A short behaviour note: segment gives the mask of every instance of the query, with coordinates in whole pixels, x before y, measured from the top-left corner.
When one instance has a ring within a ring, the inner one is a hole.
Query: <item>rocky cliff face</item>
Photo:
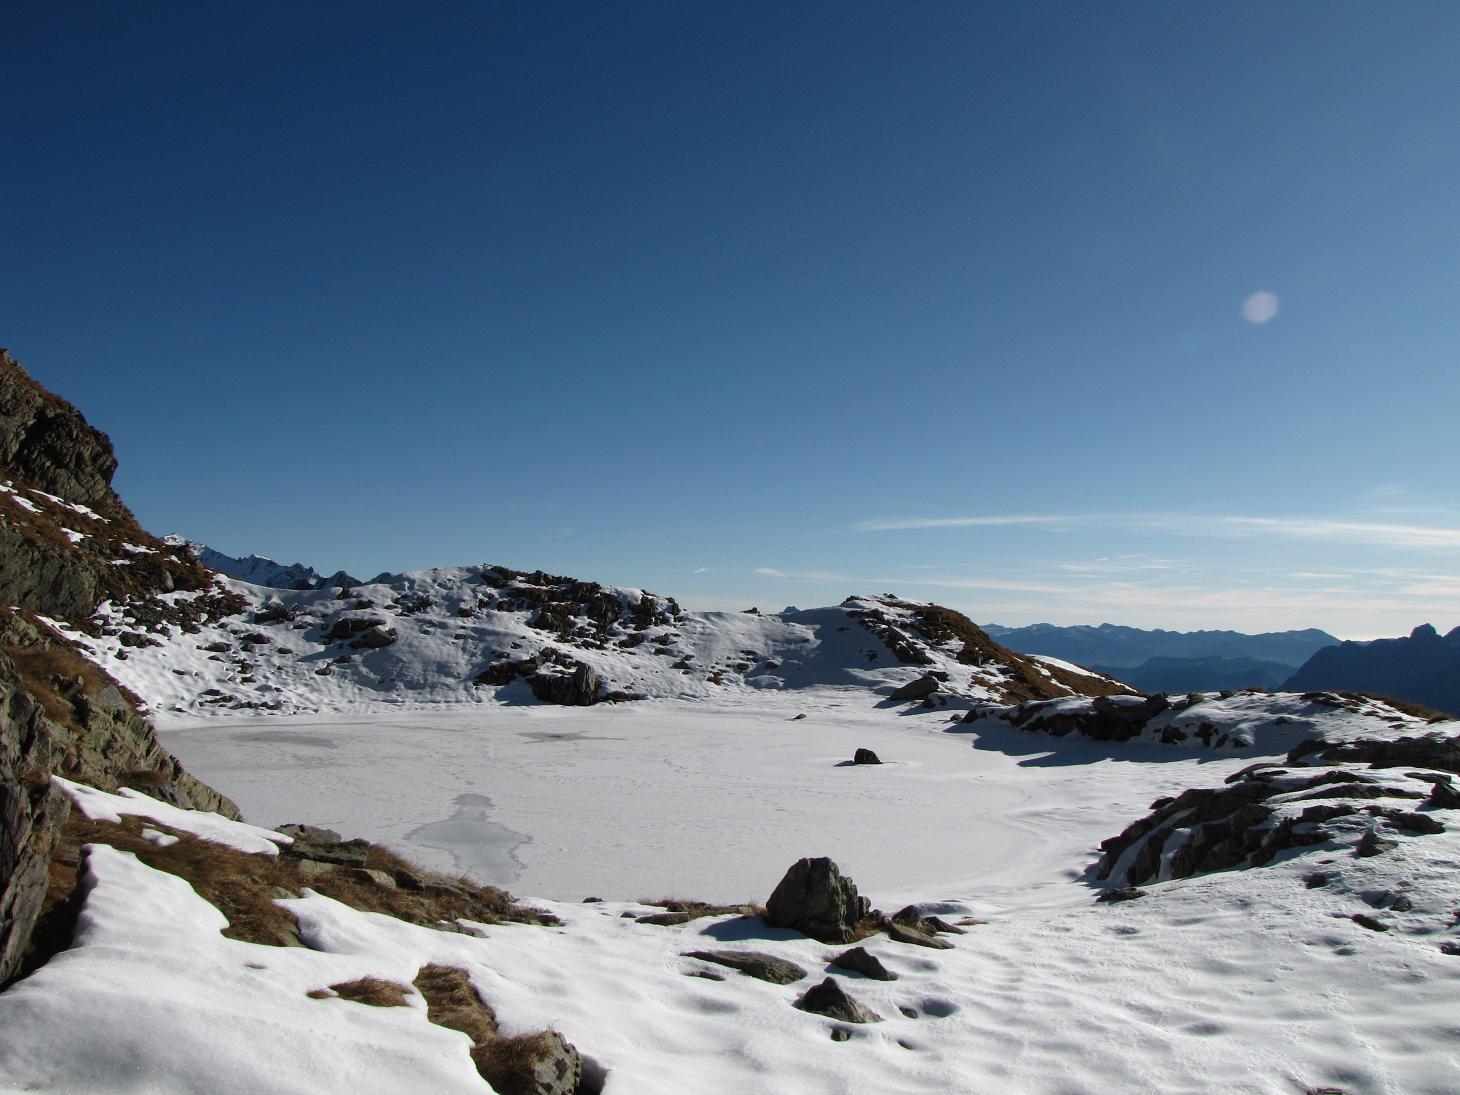
[[[1442,636],[1429,624],[1416,627],[1408,637],[1378,640],[1369,643],[1345,642],[1319,651],[1286,682],[1284,689],[1300,691],[1324,690],[1372,693],[1421,704],[1453,716],[1460,715],[1460,626]]]
[[[91,427],[74,407],[40,387],[7,352],[0,350],[0,607],[0,632],[0,984],[16,973],[46,891],[49,862],[69,807],[48,779],[54,772],[101,788],[129,787],[175,804],[238,815],[233,803],[193,778],[160,746],[150,725],[137,712],[135,701],[45,620],[60,620],[85,631],[97,628],[94,615],[100,601],[144,601],[166,591],[210,589],[213,577],[187,553],[179,553],[146,533],[110,486],[117,463],[108,437]]]
[[[109,438],[89,425],[78,409],[39,386],[6,350],[0,350],[0,588],[6,604],[83,625],[101,600],[143,597],[174,590],[199,590],[211,586],[213,576],[187,551],[160,541],[144,531],[110,485],[117,463]]]

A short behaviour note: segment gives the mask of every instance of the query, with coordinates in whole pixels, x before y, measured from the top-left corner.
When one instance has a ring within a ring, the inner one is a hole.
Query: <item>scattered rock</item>
[[[806,976],[806,970],[794,963],[762,952],[726,950],[685,952],[683,956],[732,968],[748,976],[774,984],[789,984],[802,979]]]
[[[1375,932],[1387,932],[1390,930],[1389,926],[1366,914],[1362,913],[1356,913],[1349,918],[1358,925]]]
[[[333,830],[302,823],[288,823],[277,827],[276,831],[297,840],[317,844],[333,844],[341,842],[342,838],[341,834]]]
[[[861,1024],[881,1021],[881,1017],[848,995],[834,978],[829,977],[810,989],[794,1002],[794,1006],[801,1010],[827,1016],[844,1022]]]
[[[804,713],[799,713],[793,717],[788,721],[798,721],[806,719],[807,715]]]
[[[1139,899],[1148,896],[1148,891],[1132,886],[1126,886],[1108,890],[1103,893],[1096,899],[1098,903],[1116,903]]]
[[[897,975],[885,967],[878,958],[859,946],[847,950],[830,959],[830,964],[835,967],[857,973],[876,980],[887,981],[897,980]]]
[[[962,935],[967,934],[964,928],[955,926],[937,916],[929,915],[922,918],[921,926],[924,930],[937,933]]]
[[[863,748],[857,748],[854,754],[853,765],[879,765],[882,763],[875,752],[869,749]]]
[[[916,926],[889,920],[884,927],[890,940],[901,943],[920,946],[932,949],[951,949],[951,944]]]
[[[870,902],[859,896],[854,881],[843,876],[835,863],[826,857],[800,859],[788,870],[767,901],[765,921],[771,927],[790,928],[826,943],[847,943],[855,938],[859,922],[870,912]]]
[[[1460,793],[1450,783],[1437,780],[1434,784],[1430,795],[1425,802],[1426,806],[1436,809],[1460,809]]]
[[[364,649],[379,649],[393,644],[398,637],[395,629],[377,625],[369,628],[360,633],[350,644],[353,648]]]
[[[1398,847],[1398,842],[1379,837],[1375,831],[1371,829],[1366,831],[1359,841],[1355,849],[1355,854],[1359,857],[1367,858],[1376,856],[1392,850]]]
[[[896,689],[888,696],[888,700],[893,702],[914,701],[923,699],[938,691],[941,683],[938,678],[929,673],[922,676]]]

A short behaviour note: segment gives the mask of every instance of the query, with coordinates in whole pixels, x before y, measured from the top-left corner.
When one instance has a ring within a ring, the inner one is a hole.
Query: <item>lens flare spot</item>
[[[1260,325],[1265,324],[1275,317],[1279,309],[1279,302],[1276,295],[1267,291],[1260,291],[1252,294],[1245,299],[1242,306],[1243,318],[1249,322]]]

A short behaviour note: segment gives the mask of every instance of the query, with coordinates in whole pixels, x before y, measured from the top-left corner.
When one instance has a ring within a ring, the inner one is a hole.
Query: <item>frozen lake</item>
[[[1060,742],[1060,758],[1089,763],[1047,763],[1051,739],[1015,733],[1004,743],[1015,756],[951,729],[945,713],[902,716],[856,704],[840,706],[832,694],[810,704],[715,708],[641,704],[587,708],[497,707],[343,716],[215,719],[166,725],[162,738],[191,771],[236,799],[248,820],[268,826],[301,820],[379,841],[433,868],[462,871],[525,895],[562,899],[678,896],[727,901],[764,900],[791,861],[806,855],[830,855],[879,903],[943,893],[1021,904],[1088,900],[1086,887],[1071,884],[1099,839],[1117,832],[1157,794],[1223,776],[1251,758],[1203,762],[1161,750],[1162,763],[1102,760],[1086,742]],[[874,749],[885,762],[878,767],[847,764],[858,746]]]

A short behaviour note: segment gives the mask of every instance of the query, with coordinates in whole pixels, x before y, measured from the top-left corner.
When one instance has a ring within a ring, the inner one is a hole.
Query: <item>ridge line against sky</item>
[[[144,524],[222,549],[368,574],[487,560],[670,593],[694,608],[823,603],[874,587],[939,596],[979,620],[1259,631],[1315,627],[1357,639],[1460,624],[1460,485],[1451,448],[1460,396],[1459,3],[1231,0],[1219,5],[955,2],[544,5],[329,3],[79,5],[13,0],[0,41],[8,92],[0,138],[17,170],[0,174],[0,338],[41,382],[78,405],[117,444],[119,490]]]

